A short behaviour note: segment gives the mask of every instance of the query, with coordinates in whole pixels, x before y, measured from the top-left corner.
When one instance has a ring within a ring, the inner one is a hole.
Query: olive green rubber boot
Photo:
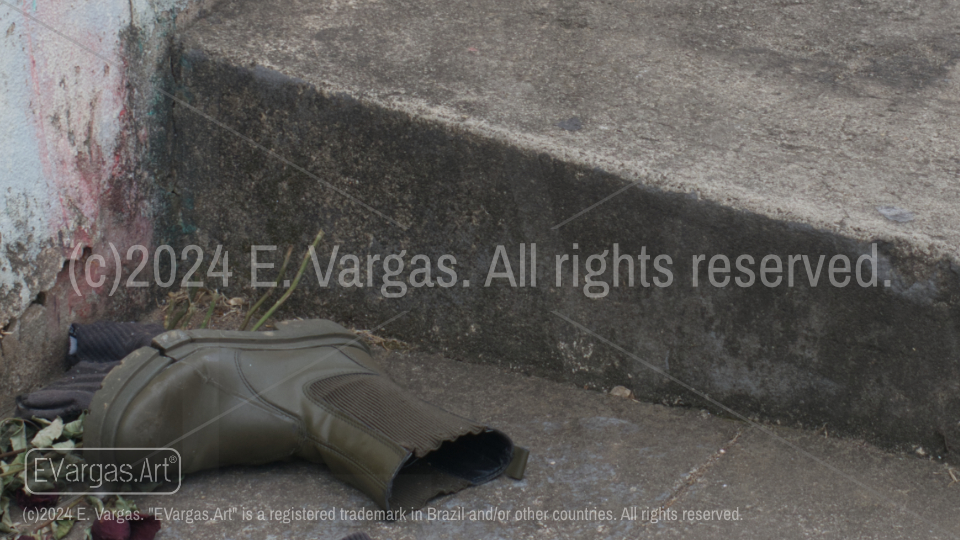
[[[512,476],[525,465],[526,452],[515,448],[507,435],[426,404],[374,370],[368,349],[353,333],[330,321],[311,320],[277,324],[277,331],[251,332],[206,330],[170,331],[155,337],[151,345],[131,353],[105,379],[84,422],[85,448],[175,448],[180,454],[183,474],[228,465],[261,464],[296,457],[325,464],[338,476],[373,498],[385,510],[416,509],[432,498],[494,479],[510,467]],[[93,453],[95,462],[120,465],[119,459],[134,461],[130,454],[105,450]]]

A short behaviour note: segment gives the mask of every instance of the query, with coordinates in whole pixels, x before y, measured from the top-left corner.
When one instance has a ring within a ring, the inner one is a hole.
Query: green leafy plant
[[[53,469],[65,462],[77,464],[84,462],[76,453],[62,451],[82,447],[84,416],[65,424],[59,417],[52,421],[36,418],[31,419],[9,418],[0,421],[0,525],[0,534],[22,539],[44,540],[49,539],[59,540],[67,535],[77,522],[72,510],[82,502],[96,509],[97,515],[105,517],[86,532],[88,538],[97,539],[104,536],[98,534],[97,529],[107,529],[118,521],[114,516],[134,516],[129,526],[159,529],[159,524],[154,517],[140,514],[135,504],[118,496],[113,496],[103,500],[94,495],[80,494],[51,514],[57,517],[40,523],[14,523],[10,509],[15,504],[25,510],[56,507],[61,501],[59,496],[44,493],[62,487],[54,483]],[[30,471],[36,481],[31,481],[27,489],[28,452],[31,462]]]
[[[54,420],[10,418],[0,421],[0,479],[3,488],[0,494],[0,533],[25,535],[25,526],[14,524],[11,518],[10,505],[14,500],[19,506],[33,509],[54,506],[60,498],[26,490],[27,453],[32,449],[51,449],[49,452],[38,451],[30,453],[30,459],[49,458],[52,464],[58,464],[65,460],[79,461],[80,457],[67,453],[53,451],[57,449],[70,449],[82,446],[83,420],[83,416],[74,421],[65,424],[59,417]],[[51,480],[52,474],[49,466],[38,470],[34,473],[44,481],[32,483],[31,487],[52,491],[55,487]],[[72,526],[72,522],[56,524],[52,529],[53,537],[58,539],[65,535]]]

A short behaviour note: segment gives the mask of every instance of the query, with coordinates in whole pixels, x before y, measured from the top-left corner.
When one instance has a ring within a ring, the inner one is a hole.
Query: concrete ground
[[[234,467],[188,475],[177,494],[132,496],[142,510],[156,515],[164,523],[157,539],[301,539],[337,540],[353,532],[366,532],[375,540],[487,539],[660,538],[708,539],[728,538],[945,539],[960,539],[960,471],[925,454],[924,448],[907,454],[884,451],[858,439],[840,438],[825,430],[805,430],[719,418],[701,410],[653,404],[490,366],[455,361],[361,330],[381,371],[413,393],[452,412],[500,429],[531,453],[522,481],[505,477],[432,501],[420,518],[394,522],[372,521],[341,513],[379,509],[371,499],[333,477],[325,466],[290,461],[257,467]],[[223,301],[209,328],[237,329],[244,313]],[[81,540],[93,511],[86,509],[87,520],[70,532],[67,540]],[[201,308],[183,327],[197,329],[205,315]],[[144,321],[161,322],[165,313],[158,309]],[[334,513],[307,517],[294,514],[305,510]]]
[[[324,467],[301,463],[288,463],[252,468],[233,468],[189,476],[176,496],[139,496],[140,508],[151,509],[165,521],[158,539],[260,539],[309,538],[337,540],[352,532],[365,531],[374,539],[431,539],[704,538],[805,538],[946,539],[960,536],[960,485],[953,482],[945,464],[911,455],[886,453],[857,440],[832,438],[826,433],[765,426],[761,428],[713,416],[700,411],[653,405],[496,369],[412,353],[379,351],[378,357],[383,369],[403,386],[453,412],[483,421],[502,430],[531,452],[523,481],[506,478],[435,500],[428,508],[452,513],[393,523],[345,519],[339,511],[376,510],[376,505],[356,490],[334,479]],[[334,519],[284,519],[282,511],[337,509]],[[460,519],[451,512],[461,508],[466,511],[500,510],[502,520]],[[609,515],[587,515],[567,521],[554,519],[554,512],[603,511]],[[708,521],[684,512],[721,512]],[[665,520],[651,521],[649,511],[663,507]],[[527,510],[547,513],[539,519],[516,514]]]

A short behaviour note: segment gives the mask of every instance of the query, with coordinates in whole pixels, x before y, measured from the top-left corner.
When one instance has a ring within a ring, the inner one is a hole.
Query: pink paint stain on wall
[[[40,163],[47,186],[43,203],[47,226],[46,237],[61,237],[63,257],[71,258],[77,245],[90,246],[95,254],[108,254],[107,242],[114,243],[123,254],[132,245],[150,245],[153,235],[153,221],[144,209],[134,172],[136,142],[147,134],[138,132],[127,109],[128,93],[121,29],[130,22],[130,4],[125,0],[98,2],[21,2],[19,7],[42,23],[24,17],[23,41],[29,64],[30,105],[36,131]],[[67,299],[72,311],[81,316],[88,315],[100,292],[84,287],[83,296],[69,294]],[[65,270],[58,275],[58,288],[62,289],[69,275]],[[53,33],[44,25],[54,28],[69,37],[73,42]]]
[[[25,43],[30,62],[31,105],[35,121],[44,175],[50,183],[49,219],[51,228],[72,231],[96,229],[101,212],[101,199],[108,189],[111,176],[123,172],[116,169],[124,160],[112,158],[121,140],[122,116],[126,99],[126,87],[122,69],[115,69],[99,57],[110,59],[114,65],[122,65],[121,47],[116,19],[124,16],[125,3],[77,3],[41,2],[32,11],[32,2],[22,2],[21,8],[51,27],[61,30],[80,44],[66,41],[30,19],[26,19]]]

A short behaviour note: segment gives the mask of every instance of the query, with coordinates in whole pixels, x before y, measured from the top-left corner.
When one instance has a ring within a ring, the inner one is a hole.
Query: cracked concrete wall
[[[61,372],[66,343],[66,329],[71,322],[107,316],[130,317],[147,305],[150,291],[119,291],[115,297],[87,285],[82,265],[92,254],[103,254],[112,265],[110,242],[123,254],[131,245],[151,246],[157,202],[150,164],[163,158],[165,104],[159,91],[166,79],[163,73],[173,30],[213,3],[201,0],[124,0],[61,2],[42,0],[0,1],[0,252],[0,324],[3,328],[0,394],[9,398]],[[79,296],[70,283],[70,258],[77,257]],[[111,271],[102,271],[91,265],[92,281]]]

